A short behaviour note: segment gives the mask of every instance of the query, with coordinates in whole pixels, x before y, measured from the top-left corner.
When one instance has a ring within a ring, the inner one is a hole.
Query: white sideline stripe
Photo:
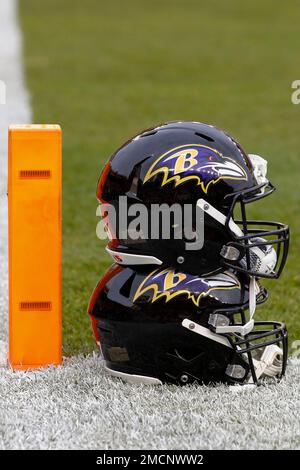
[[[4,356],[6,349],[7,336],[8,298],[8,275],[7,252],[7,198],[6,194],[7,190],[7,138],[8,126],[11,124],[26,123],[30,123],[32,119],[28,95],[24,85],[21,48],[21,37],[19,27],[17,23],[17,0],[0,0],[0,80],[4,81],[6,85],[6,104],[0,104],[0,356]],[[4,358],[0,358],[0,364]]]

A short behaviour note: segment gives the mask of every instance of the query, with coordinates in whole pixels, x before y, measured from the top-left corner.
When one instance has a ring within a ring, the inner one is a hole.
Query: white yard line
[[[3,357],[3,352],[6,348],[7,332],[7,301],[8,297],[7,290],[8,286],[7,265],[7,198],[6,194],[7,188],[7,130],[9,125],[13,123],[28,123],[32,120],[27,91],[24,85],[22,62],[21,38],[17,20],[17,0],[0,0],[0,78],[6,85],[6,104],[0,104],[0,362]]]

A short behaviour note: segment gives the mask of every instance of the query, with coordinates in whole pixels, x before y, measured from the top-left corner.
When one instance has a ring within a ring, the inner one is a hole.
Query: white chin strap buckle
[[[237,334],[243,336],[247,335],[253,330],[254,326],[254,322],[253,318],[255,313],[256,307],[256,297],[259,292],[259,287],[254,277],[250,277],[249,290],[249,313],[250,319],[246,324],[242,325],[229,325],[229,319],[226,315],[218,314],[211,314],[209,318],[209,324],[213,327],[216,334]]]
[[[210,316],[215,318],[209,320],[209,324],[213,326],[214,326],[215,332],[218,334],[237,334],[243,336],[247,335],[248,334],[253,330],[254,324],[254,320],[250,320],[244,325],[234,325],[222,326],[214,325],[213,322],[214,321],[218,322],[219,318],[218,319],[218,314],[214,315]]]

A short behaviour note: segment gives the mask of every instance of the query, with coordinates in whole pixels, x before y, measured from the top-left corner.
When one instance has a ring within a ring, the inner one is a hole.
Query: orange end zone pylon
[[[61,219],[62,168],[61,129],[56,125],[17,125],[9,127],[8,183],[9,261],[9,362],[13,368],[23,370],[61,364],[62,360],[62,344],[61,265],[62,240]]]

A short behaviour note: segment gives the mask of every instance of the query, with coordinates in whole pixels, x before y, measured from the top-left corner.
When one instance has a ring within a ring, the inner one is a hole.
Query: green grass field
[[[299,78],[299,31],[300,11],[296,2],[272,0],[237,1],[161,0],[142,1],[134,0],[20,0],[20,18],[25,41],[24,47],[27,84],[31,93],[35,122],[60,123],[64,131],[63,182],[64,266],[63,308],[64,312],[64,355],[90,351],[94,347],[86,311],[88,300],[95,283],[111,262],[95,232],[97,220],[95,190],[101,168],[114,149],[138,130],[165,120],[190,119],[213,123],[230,131],[249,152],[263,154],[269,161],[269,175],[279,189],[274,196],[253,206],[253,215],[283,221],[291,225],[292,246],[287,267],[280,281],[269,281],[271,300],[258,312],[261,317],[287,320],[291,340],[300,339],[299,291],[300,283],[300,187],[299,134],[300,106],[291,105],[291,82]]]

